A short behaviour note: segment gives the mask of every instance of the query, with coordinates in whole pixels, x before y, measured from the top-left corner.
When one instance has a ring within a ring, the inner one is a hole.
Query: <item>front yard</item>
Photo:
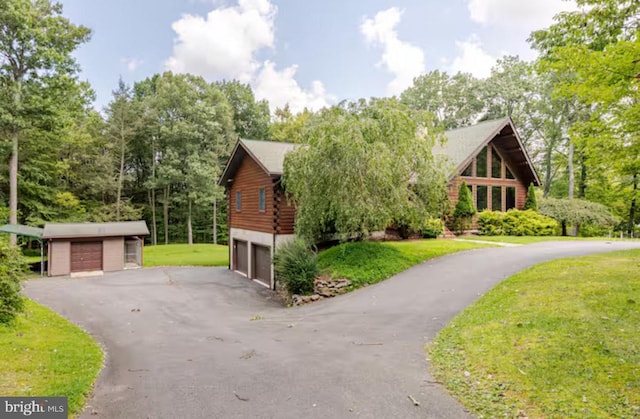
[[[522,272],[501,283],[458,316],[439,334],[429,349],[434,375],[473,413],[482,418],[509,417],[543,417],[554,418],[577,417],[601,418],[616,417],[638,417],[640,411],[640,249],[543,263]]]
[[[369,241],[345,243],[329,249],[319,254],[319,267],[333,278],[346,278],[352,281],[352,288],[357,288],[366,284],[372,284],[384,280],[413,266],[433,258],[456,252],[491,246],[486,244],[446,240],[428,239],[424,240],[391,242],[373,242]]]
[[[4,396],[68,396],[70,414],[76,415],[81,411],[102,366],[103,354],[99,345],[85,332],[50,310],[30,300],[25,300],[25,313],[20,314],[12,325],[0,325],[0,394]]]

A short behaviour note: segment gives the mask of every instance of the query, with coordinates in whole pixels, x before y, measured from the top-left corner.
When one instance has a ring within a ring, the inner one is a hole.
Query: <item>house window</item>
[[[477,198],[476,207],[478,211],[482,211],[487,209],[488,207],[488,187],[479,185],[477,187]]]
[[[501,158],[496,151],[495,148],[492,148],[492,152],[491,175],[492,178],[502,178],[502,160]]]
[[[242,193],[240,192],[236,192],[236,211],[241,211],[242,201]]]
[[[506,187],[506,209],[507,211],[516,207],[516,188],[514,187]]]
[[[486,147],[477,155],[476,160],[476,177],[487,177],[487,149]]]
[[[502,187],[498,186],[493,186],[491,187],[492,195],[492,210],[497,211],[502,211]]]
[[[470,163],[464,170],[462,173],[462,176],[469,177],[473,176],[472,175],[472,163]]]
[[[512,173],[507,166],[506,168],[505,166],[506,178],[509,179],[515,179],[514,175]]]
[[[261,189],[259,189],[259,211],[263,212],[265,211],[266,203],[265,205],[266,198],[265,189],[263,188]]]

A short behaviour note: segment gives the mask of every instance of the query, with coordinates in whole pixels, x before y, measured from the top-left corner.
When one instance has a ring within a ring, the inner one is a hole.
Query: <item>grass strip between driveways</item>
[[[459,315],[438,335],[429,350],[434,375],[474,414],[483,418],[527,416],[533,418],[577,418],[640,417],[640,249],[548,262],[528,269],[502,282]]]
[[[607,241],[632,240],[630,239],[609,238],[603,237],[579,237],[557,236],[459,236],[458,239],[463,240],[472,241],[476,240],[481,241],[485,241],[516,244],[531,244],[543,242],[560,241]]]
[[[103,353],[100,347],[87,333],[50,310],[30,300],[25,300],[25,312],[19,315],[11,325],[0,325],[0,396],[68,396],[70,414],[75,415],[82,411],[86,400],[90,396],[93,385],[103,364]]]
[[[335,278],[346,278],[352,281],[352,288],[357,288],[365,284],[371,284],[379,282],[422,262],[440,256],[461,251],[490,246],[478,243],[447,240],[426,239],[426,240],[391,242],[373,242],[369,241],[344,243],[320,253],[319,258],[319,265],[322,271],[329,274]]]
[[[167,245],[144,246],[144,267],[167,266],[228,266],[228,246],[224,245],[204,244],[195,244],[191,245],[185,244],[171,244]]]

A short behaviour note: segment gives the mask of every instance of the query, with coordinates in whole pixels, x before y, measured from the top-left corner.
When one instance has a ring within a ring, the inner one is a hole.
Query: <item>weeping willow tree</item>
[[[433,156],[432,147],[441,137],[441,132],[435,128],[435,119],[431,114],[421,111],[413,111],[395,99],[374,99],[343,104],[322,110],[309,117],[303,134],[306,145],[288,154],[285,160],[283,183],[297,209],[296,233],[312,241],[335,236],[342,240],[367,237],[370,233],[394,224],[402,228],[417,230],[427,218],[440,216],[446,203],[446,169]]]

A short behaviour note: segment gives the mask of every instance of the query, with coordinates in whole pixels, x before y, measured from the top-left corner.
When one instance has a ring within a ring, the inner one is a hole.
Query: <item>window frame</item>
[[[260,188],[258,192],[259,192],[258,201],[258,208],[259,212],[266,212],[266,189],[264,188]]]
[[[236,208],[235,207],[236,212],[241,212],[242,206],[242,192],[240,191],[236,191],[236,195],[235,200],[236,198],[235,206]]]

